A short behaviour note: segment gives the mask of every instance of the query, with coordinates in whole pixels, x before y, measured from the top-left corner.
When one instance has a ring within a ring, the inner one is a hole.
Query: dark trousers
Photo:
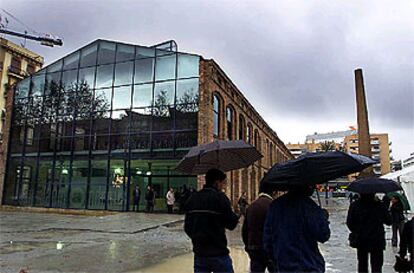
[[[167,205],[168,213],[171,214],[173,213],[173,205]]]
[[[380,273],[382,272],[383,260],[383,250],[381,249],[373,250],[369,251],[364,249],[357,248],[358,268],[358,273],[368,273],[368,259],[370,255],[371,272],[374,273]]]
[[[392,245],[393,247],[397,247],[398,245],[398,235],[400,239],[401,238],[402,230],[404,223],[403,222],[399,223],[393,223],[392,226]]]
[[[139,210],[139,202],[134,202],[133,207],[133,211],[134,211],[138,212]]]
[[[154,203],[152,202],[147,202],[146,211],[147,212],[153,212],[154,208]]]
[[[275,272],[275,270],[273,264],[267,257],[266,253],[262,250],[249,250],[248,252],[250,259],[250,272],[253,273],[260,273],[265,272],[266,268],[268,269],[268,272]]]
[[[232,260],[229,255],[220,256],[212,257],[200,257],[196,255],[194,257],[194,272],[197,273],[209,273],[214,272],[221,273],[232,273],[234,272],[232,262]]]

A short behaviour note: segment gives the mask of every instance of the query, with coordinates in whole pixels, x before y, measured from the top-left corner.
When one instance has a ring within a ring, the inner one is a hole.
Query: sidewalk
[[[131,213],[121,213],[104,216],[89,216],[0,211],[0,273],[15,273],[24,268],[28,273],[77,272],[98,272],[102,273],[129,272],[153,272],[152,269],[161,270],[165,267],[166,272],[192,272],[192,265],[191,242],[183,231],[182,225],[183,215]],[[345,223],[349,202],[345,199],[336,198],[328,200],[328,204],[322,199],[322,207],[327,208],[330,213],[331,238],[326,244],[320,244],[320,248],[325,258],[327,272],[355,272],[356,266],[356,250],[349,247],[348,240],[349,232]],[[243,244],[241,238],[241,222],[236,230],[228,233],[229,245],[232,249],[235,266],[240,272],[247,272],[249,260],[243,249]],[[387,248],[385,255],[383,272],[393,272],[392,266],[395,261],[396,250],[391,247],[391,229],[387,226]]]
[[[181,235],[183,215],[131,213],[122,213],[105,216],[91,216],[65,215],[45,213],[7,212],[1,211],[0,216],[0,273],[15,273],[23,269],[30,273],[37,272],[41,273],[52,272],[124,272],[143,267],[154,262],[153,258],[164,259],[172,255],[178,255],[189,251],[190,243],[186,237]]]

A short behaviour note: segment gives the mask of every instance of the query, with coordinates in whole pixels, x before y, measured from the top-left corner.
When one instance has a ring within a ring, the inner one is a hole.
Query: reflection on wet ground
[[[130,273],[168,273],[172,272],[189,273],[193,273],[193,253],[188,253],[188,254],[177,256],[162,262],[161,263],[138,270],[129,272]],[[249,264],[249,260],[248,256],[244,250],[240,248],[231,247],[230,250],[234,268],[235,272],[248,272]]]
[[[73,244],[83,244],[78,242],[76,243],[67,243],[59,241],[55,242],[55,241],[50,242],[24,241],[10,241],[7,243],[2,243],[0,246],[0,254],[9,254],[21,252],[27,252],[31,251],[35,249],[39,249],[48,250],[53,249],[60,250]]]

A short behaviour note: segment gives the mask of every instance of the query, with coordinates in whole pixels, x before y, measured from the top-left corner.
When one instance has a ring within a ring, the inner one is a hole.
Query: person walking
[[[402,235],[400,239],[400,247],[399,254],[402,259],[406,258],[407,252],[410,253],[410,260],[409,262],[411,266],[411,270],[414,271],[414,217],[412,217],[412,219],[405,223],[403,228]]]
[[[194,255],[194,272],[234,272],[232,263],[227,246],[227,241],[225,231],[226,229],[231,230],[235,229],[240,218],[233,212],[230,201],[223,191],[226,184],[226,176],[221,170],[215,169],[210,169],[205,176],[205,184],[202,190],[195,192],[188,200],[184,208],[186,212],[185,217],[184,229],[186,234],[190,237],[192,242]]]
[[[141,191],[138,185],[136,185],[134,189],[133,196],[133,211],[134,211],[138,212],[139,210],[139,205],[141,193]]]
[[[180,194],[180,199],[178,200],[179,204],[179,211],[180,213],[184,213],[184,208],[185,204],[189,198],[191,194],[189,190],[186,185],[185,183],[182,187]]]
[[[173,213],[173,208],[175,201],[174,191],[172,187],[170,187],[170,188],[166,195],[166,199],[167,203],[168,213],[171,214]]]
[[[241,215],[245,216],[246,214],[246,209],[248,205],[247,196],[247,192],[243,192],[238,201],[238,205],[240,213],[241,213]]]
[[[368,258],[370,255],[371,272],[379,273],[382,272],[383,260],[383,252],[386,246],[384,224],[391,225],[392,221],[391,217],[383,203],[375,200],[375,194],[361,194],[360,199],[356,201],[350,206],[347,217],[347,225],[351,233],[349,238],[351,246],[357,249],[358,269],[358,273],[368,272]]]
[[[390,209],[392,220],[392,246],[397,248],[398,244],[398,236],[400,236],[401,238],[402,229],[404,222],[405,219],[403,209],[403,205],[399,197],[394,195],[391,199],[391,205]]]
[[[325,264],[324,259],[318,248],[318,242],[323,243],[329,240],[330,236],[330,231],[327,211],[320,208],[310,197],[314,190],[314,186],[294,186],[287,193],[273,201],[268,211],[264,229],[263,241],[267,257],[270,257],[275,265],[275,272],[325,272]]]
[[[146,212],[148,213],[152,213],[154,211],[155,199],[155,194],[153,189],[151,185],[148,185],[147,188],[146,197],[145,195],[146,205]]]
[[[267,267],[268,272],[274,272],[274,266],[264,250],[263,241],[263,231],[267,212],[273,200],[271,192],[267,192],[262,185],[260,191],[258,198],[247,208],[245,217],[242,228],[242,238],[245,245],[245,249],[250,258],[250,272],[258,273],[262,272],[264,273]]]

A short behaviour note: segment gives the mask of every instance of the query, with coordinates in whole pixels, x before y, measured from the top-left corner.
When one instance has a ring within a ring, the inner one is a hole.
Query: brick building
[[[200,62],[200,105],[198,143],[207,143],[217,139],[231,140],[238,139],[242,139],[256,147],[261,152],[264,157],[253,165],[246,169],[229,172],[228,177],[229,182],[226,192],[233,202],[236,203],[242,192],[246,191],[248,195],[248,199],[252,200],[257,196],[259,183],[264,174],[273,164],[294,158],[285,145],[278,137],[276,133],[266,122],[248,101],[237,87],[214,60],[206,60],[202,59]],[[203,185],[203,179],[200,175],[199,180],[199,186]]]
[[[0,37],[0,109],[1,113],[0,130],[0,200],[2,199],[4,175],[5,174],[8,146],[8,139],[10,124],[10,117],[12,112],[13,98],[13,92],[12,87],[19,81],[39,70],[43,64],[43,57],[42,57],[35,53],[6,39]]]
[[[374,159],[379,160],[379,162],[373,166],[373,171],[375,175],[379,176],[387,174],[391,171],[391,157],[390,155],[392,151],[391,147],[391,143],[387,133],[383,133],[381,134],[370,134],[370,142],[372,157]],[[359,147],[358,134],[353,134],[355,135],[350,135],[345,137],[344,142],[344,151],[354,153],[359,153]]]
[[[172,187],[177,191],[185,187],[201,188],[203,178],[176,172],[175,166],[191,147],[218,139],[242,139],[256,146],[265,157],[248,168],[227,173],[230,181],[226,190],[234,205],[242,192],[246,191],[250,199],[256,197],[260,180],[265,172],[275,163],[293,158],[288,149],[217,64],[198,55],[178,52],[176,43],[172,41],[148,47],[103,40],[97,40],[58,60],[20,82],[16,88],[11,127],[11,147],[8,159],[8,169],[2,203],[10,205],[81,209],[92,209],[126,211],[132,208],[133,188],[139,185],[144,194],[147,185],[152,185],[157,193],[156,210],[165,210],[165,195],[168,188]]]

